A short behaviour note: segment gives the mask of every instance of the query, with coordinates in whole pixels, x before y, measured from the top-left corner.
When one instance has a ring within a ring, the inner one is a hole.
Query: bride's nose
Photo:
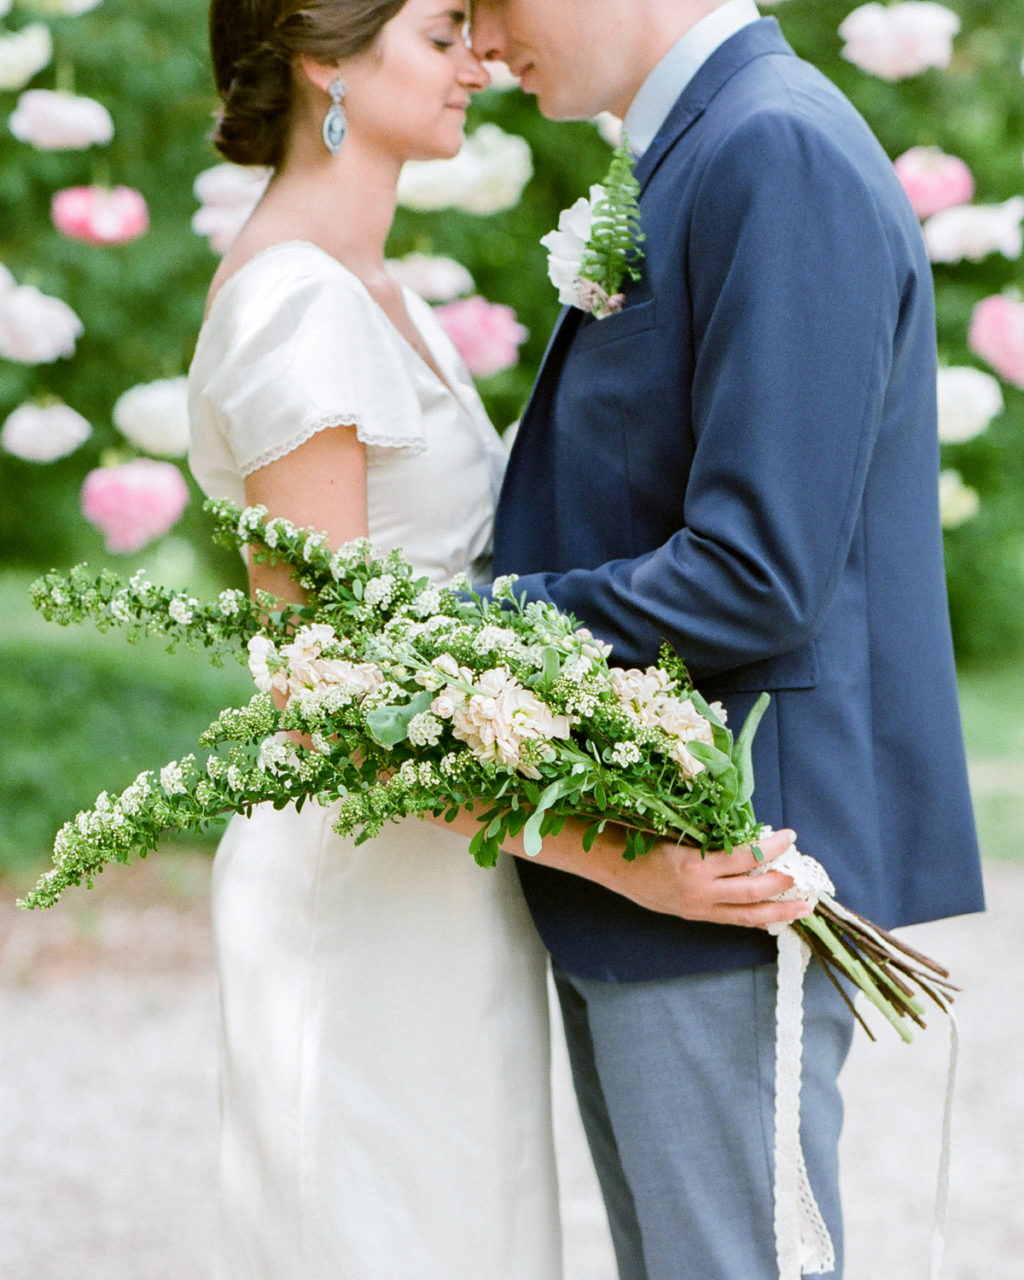
[[[479,92],[489,87],[491,83],[491,78],[490,74],[475,51],[467,46],[459,75],[459,83],[472,92]]]

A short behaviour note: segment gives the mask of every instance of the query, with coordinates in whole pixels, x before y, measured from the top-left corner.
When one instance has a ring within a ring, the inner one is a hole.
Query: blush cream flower
[[[943,152],[940,148],[917,146],[902,154],[894,163],[896,173],[918,218],[923,220],[947,208],[967,203],[974,197],[975,185],[971,171],[961,158]]]
[[[108,246],[126,243],[143,235],[149,228],[148,206],[140,192],[122,185],[110,189],[99,186],[79,186],[56,192],[51,203],[51,219],[56,229],[66,237],[97,246]]]
[[[0,35],[0,91],[19,91],[36,75],[50,64],[53,50],[52,37],[49,29],[44,23],[32,23],[18,31]]]
[[[195,233],[208,239],[211,249],[218,254],[225,254],[265,191],[271,172],[265,167],[236,165],[225,161],[201,172],[194,181],[193,192],[201,207],[193,216],[191,226]]]
[[[673,695],[674,683],[661,667],[650,667],[645,670],[610,668],[612,688],[630,715],[642,726],[660,730],[676,740],[670,752],[683,776],[692,779],[705,770],[705,766],[690,753],[687,747],[687,742],[698,742],[712,747],[714,741],[712,727],[707,718],[700,714],[690,698],[681,699]],[[720,703],[713,703],[710,708],[724,725],[727,713]]]
[[[841,51],[843,57],[865,71],[890,81],[896,81],[917,75],[930,68],[946,68],[952,59],[952,43],[961,26],[960,18],[951,10],[929,0],[905,0],[905,2],[887,5],[868,3],[852,11],[839,27],[839,34],[846,43]]]
[[[106,145],[114,136],[113,120],[106,108],[94,99],[51,90],[28,90],[19,97],[15,112],[10,116],[9,126],[14,136],[40,150],[83,150],[95,145]]]
[[[14,410],[7,418],[0,433],[0,443],[7,452],[24,460],[36,462],[50,462],[71,454],[91,435],[92,429],[88,421],[63,402],[44,404],[27,403]]]
[[[82,322],[72,308],[61,300],[44,294],[34,286],[14,286],[8,272],[0,288],[0,357],[30,365],[48,363],[73,355],[77,340],[84,331]]]
[[[435,308],[435,314],[462,358],[471,375],[480,378],[487,377],[514,366],[518,362],[520,346],[530,334],[517,320],[515,311],[507,305],[491,303],[479,296],[449,302]]]
[[[974,310],[968,336],[968,344],[973,351],[992,366],[1002,379],[1024,390],[1024,303],[1004,295],[993,295],[979,302]]]
[[[985,431],[993,419],[1004,410],[1004,399],[999,382],[992,375],[971,367],[960,366],[940,369],[938,375],[938,420],[940,441],[945,444],[956,444],[968,441]]]
[[[162,457],[182,457],[187,452],[189,443],[189,425],[186,377],[175,377],[138,385],[123,393],[115,403],[112,416],[115,426],[134,445],[142,451]]]
[[[593,208],[604,198],[605,189],[597,183],[590,187],[589,197],[581,197],[571,206],[561,212],[557,228],[541,238],[540,244],[548,250],[548,276],[558,292],[559,302],[564,306],[582,306],[580,287],[580,275],[583,259],[591,234]]]
[[[923,232],[930,261],[937,263],[953,263],[965,260],[978,263],[996,251],[1012,261],[1019,258],[1024,248],[1024,232],[1021,227],[1024,216],[1024,197],[1014,197],[998,205],[962,205],[939,211],[925,222]]]
[[[107,550],[117,553],[132,553],[169,531],[181,516],[188,501],[188,488],[180,471],[172,463],[140,458],[123,464],[95,469],[86,476],[82,487],[81,502],[83,515],[104,534]]]
[[[409,288],[431,303],[447,303],[472,292],[474,288],[473,277],[465,266],[451,258],[414,252],[399,259],[391,259],[386,263],[389,274],[403,287]]]
[[[520,201],[523,189],[533,173],[532,153],[525,139],[505,132],[496,125],[487,123],[482,125],[466,139],[458,154],[450,160],[410,161],[403,166],[398,189],[399,204],[422,212],[454,207],[480,215],[493,214],[516,206]]]

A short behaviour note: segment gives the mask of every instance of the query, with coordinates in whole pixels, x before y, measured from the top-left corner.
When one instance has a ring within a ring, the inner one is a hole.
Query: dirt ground
[[[213,1212],[216,1124],[215,1003],[207,912],[207,859],[177,854],[106,874],[95,893],[78,892],[45,916],[16,913],[9,885],[0,895],[0,1280],[199,1280],[207,1275]],[[907,931],[913,943],[946,962],[965,989],[957,1004],[963,1041],[955,1113],[946,1280],[1020,1280],[1024,1275],[1024,1048],[1018,975],[1024,968],[1024,866],[992,863],[987,867],[990,913]],[[909,1049],[884,1032],[875,1046],[860,1035],[844,1076],[847,1118],[842,1155],[848,1239],[847,1280],[926,1280],[948,1044],[946,1030],[937,1023]],[[564,1058],[558,1054],[555,1084],[566,1243],[566,1280],[615,1280],[606,1227],[574,1108]]]

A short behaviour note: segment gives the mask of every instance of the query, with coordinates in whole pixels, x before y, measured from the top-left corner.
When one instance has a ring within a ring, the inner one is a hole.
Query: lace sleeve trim
[[[367,447],[406,449],[417,454],[426,450],[426,442],[422,437],[374,432],[366,428],[357,415],[346,411],[328,415],[321,415],[305,424],[283,443],[265,451],[252,460],[238,467],[243,478],[264,467],[286,456],[305,443],[320,431],[337,426],[355,426],[357,438]]]

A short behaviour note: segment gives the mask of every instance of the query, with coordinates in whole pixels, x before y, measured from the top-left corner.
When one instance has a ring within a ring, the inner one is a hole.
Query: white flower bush
[[[28,402],[14,410],[7,418],[0,432],[0,444],[7,452],[24,460],[36,462],[51,462],[68,455],[77,449],[92,433],[91,425],[84,417],[62,402],[43,405]]]
[[[264,192],[269,181],[271,171],[265,167],[237,165],[224,161],[201,172],[194,180],[193,192],[201,207],[192,217],[192,229],[196,234],[207,238],[214,253],[223,254],[229,248]]]
[[[431,303],[446,303],[474,291],[474,280],[467,268],[452,258],[412,252],[399,259],[392,259],[387,262],[387,268],[392,277],[401,285],[412,290]]]
[[[951,62],[954,38],[961,28],[960,18],[955,12],[930,0],[904,0],[904,2],[887,5],[868,3],[852,11],[838,28],[845,43],[842,56],[863,70],[887,80],[896,81],[917,75],[930,68],[945,68]]]
[[[974,518],[980,510],[980,499],[976,489],[965,484],[959,471],[950,468],[942,471],[939,478],[940,508],[941,522],[944,529],[954,529]]]
[[[52,38],[49,27],[42,23],[33,23],[18,31],[0,35],[0,91],[20,91],[31,79],[50,64],[53,51]]]
[[[6,269],[0,281],[0,357],[30,365],[48,363],[73,355],[77,340],[85,330],[73,309],[61,300],[44,294],[34,286],[16,286]]]
[[[189,424],[187,394],[187,380],[184,376],[138,385],[123,393],[114,404],[113,421],[118,430],[133,444],[142,451],[162,457],[181,457],[187,453],[189,442]]]
[[[998,380],[984,371],[968,366],[941,368],[938,375],[938,420],[940,442],[948,444],[964,443],[981,434],[1004,408],[1004,397]]]
[[[10,117],[9,126],[15,137],[39,150],[83,150],[95,145],[106,145],[114,136],[113,120],[105,106],[93,99],[56,91],[36,89],[21,94],[14,112]]]
[[[514,207],[519,202],[523,189],[533,173],[532,153],[525,139],[505,132],[499,126],[487,123],[482,125],[466,139],[458,155],[448,160],[407,162],[402,171],[398,191],[399,203],[412,210],[431,211],[454,207],[476,214],[490,214]]]
[[[962,205],[948,208],[934,214],[924,223],[923,232],[930,260],[936,263],[953,263],[963,261],[979,262],[996,251],[1011,260],[1019,259],[1024,248],[1024,232],[1021,227],[1024,216],[1024,197],[1017,196],[997,205]]]

